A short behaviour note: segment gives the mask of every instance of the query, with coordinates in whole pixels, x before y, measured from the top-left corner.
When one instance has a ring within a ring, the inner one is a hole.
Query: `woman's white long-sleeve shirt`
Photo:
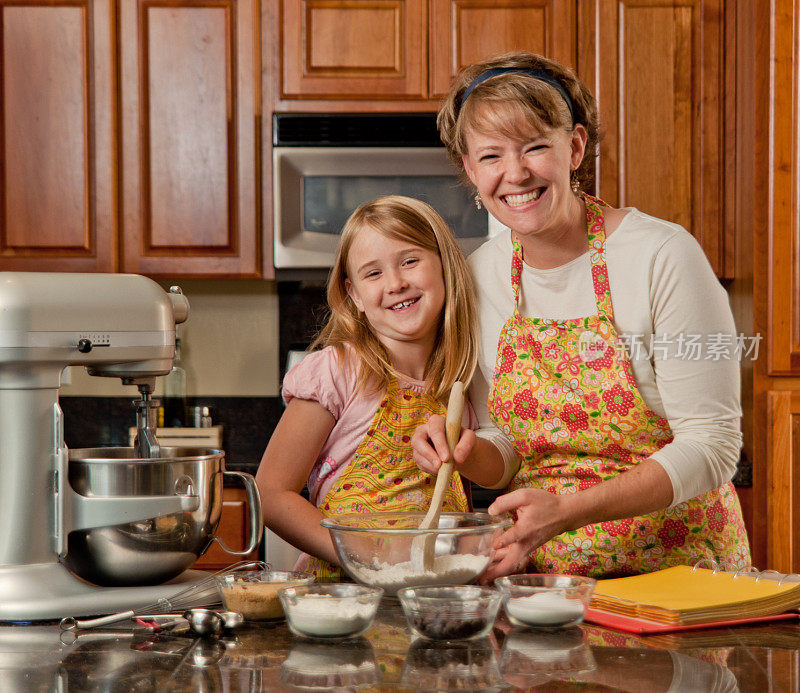
[[[651,456],[664,467],[673,485],[673,505],[715,488],[732,479],[741,447],[740,358],[751,357],[754,343],[737,334],[726,293],[718,281],[697,241],[682,227],[629,208],[621,223],[606,239],[606,257],[616,329],[628,353],[636,383],[647,406],[668,420],[675,439]],[[519,464],[510,441],[490,421],[487,405],[500,332],[515,308],[510,276],[512,244],[508,229],[479,247],[469,258],[477,292],[480,326],[479,364],[469,393],[480,425],[478,435],[493,442],[500,450],[508,468],[513,469]],[[598,312],[592,282],[589,252],[562,266],[544,271],[523,265],[520,311],[523,316],[562,319],[584,317]]]

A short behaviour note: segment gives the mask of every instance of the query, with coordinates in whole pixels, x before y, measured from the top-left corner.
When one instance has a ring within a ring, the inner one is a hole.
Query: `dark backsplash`
[[[213,423],[223,425],[223,448],[226,453],[226,469],[255,474],[267,443],[284,409],[282,401],[279,397],[189,397],[188,405],[212,406]],[[69,448],[128,446],[128,429],[135,424],[135,415],[131,397],[60,397],[60,404],[64,413],[65,427],[65,442]],[[472,485],[474,509],[485,509],[499,493]]]
[[[226,469],[255,473],[266,445],[283,411],[283,405],[280,397],[188,397],[187,405],[211,406],[213,423],[223,425],[223,448],[226,453]],[[131,397],[60,397],[60,404],[64,414],[65,428],[64,435],[68,448],[128,446],[128,429],[137,424]]]
[[[324,280],[305,280],[303,281],[282,281],[277,283],[279,307],[279,364],[282,376],[285,371],[287,354],[290,349],[304,350],[312,341],[323,326],[329,313],[326,301],[326,284]]]

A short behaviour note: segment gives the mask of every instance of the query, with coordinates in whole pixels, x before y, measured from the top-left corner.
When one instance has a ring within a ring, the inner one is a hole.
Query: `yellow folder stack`
[[[612,613],[666,624],[681,625],[710,623],[780,614],[800,607],[800,576],[794,575],[785,576],[779,575],[774,579],[759,573],[733,573],[699,567],[678,566],[647,574],[598,581],[591,602],[592,608]]]

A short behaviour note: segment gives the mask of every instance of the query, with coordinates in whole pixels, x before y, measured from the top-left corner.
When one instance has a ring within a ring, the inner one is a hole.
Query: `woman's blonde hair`
[[[438,112],[437,123],[440,136],[451,159],[467,183],[462,158],[467,152],[466,133],[469,129],[483,133],[496,133],[516,139],[528,139],[532,133],[560,128],[570,132],[580,123],[588,134],[583,160],[574,175],[582,189],[590,191],[594,184],[594,170],[600,136],[598,111],[596,101],[590,91],[571,69],[557,62],[536,54],[520,51],[505,54],[465,67],[458,73]],[[561,85],[572,101],[574,119],[564,98],[554,86],[523,72],[508,72],[491,77],[477,85],[464,101],[464,94],[475,79],[494,68],[518,68],[522,70],[542,71]]]
[[[401,196],[385,196],[356,208],[346,223],[342,232],[335,261],[328,280],[327,299],[331,314],[311,348],[334,346],[341,362],[345,361],[346,344],[353,348],[361,364],[358,379],[359,387],[373,386],[383,388],[400,375],[392,365],[385,349],[373,331],[365,315],[360,312],[347,292],[346,283],[350,253],[354,240],[362,230],[372,229],[389,238],[405,241],[436,253],[441,259],[445,292],[444,305],[434,345],[425,368],[426,391],[438,400],[445,397],[456,380],[469,383],[477,361],[477,318],[472,280],[464,257],[448,225],[432,207],[417,199]]]

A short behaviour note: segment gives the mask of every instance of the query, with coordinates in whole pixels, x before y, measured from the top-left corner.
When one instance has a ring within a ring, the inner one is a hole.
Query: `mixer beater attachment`
[[[141,397],[133,401],[133,405],[136,410],[137,430],[133,446],[137,457],[143,459],[161,458],[161,449],[156,436],[156,411],[160,402],[151,398],[152,387],[149,382],[142,383],[137,384]]]

